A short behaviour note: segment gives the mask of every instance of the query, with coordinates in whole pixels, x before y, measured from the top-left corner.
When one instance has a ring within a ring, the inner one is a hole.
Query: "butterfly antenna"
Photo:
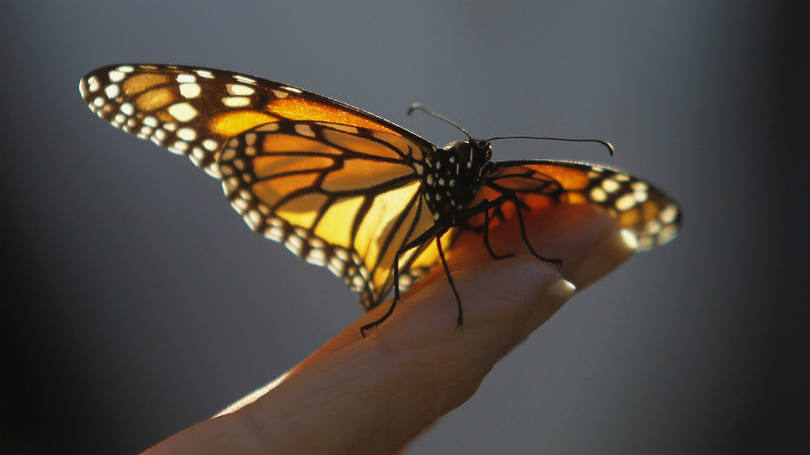
[[[575,138],[553,137],[527,136],[502,136],[498,137],[493,137],[486,140],[487,142],[504,139],[524,139],[549,140],[571,142],[579,142],[598,143],[608,149],[610,155],[613,156],[615,150],[613,145],[609,141],[593,138]]]
[[[435,118],[443,121],[455,127],[463,133],[470,139],[472,139],[472,135],[465,129],[457,123],[440,114],[431,111],[426,108],[420,103],[413,103],[407,111],[407,115],[411,115],[413,111],[417,110],[422,111],[431,116]]]

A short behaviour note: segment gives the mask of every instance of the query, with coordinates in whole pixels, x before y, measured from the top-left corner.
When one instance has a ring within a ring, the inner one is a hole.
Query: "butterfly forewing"
[[[402,128],[364,111],[288,85],[242,74],[212,69],[170,65],[125,64],[102,67],[86,75],[80,82],[80,91],[88,106],[100,117],[114,126],[143,139],[147,139],[178,154],[186,155],[198,166],[214,177],[220,176],[215,157],[225,140],[259,125],[282,120],[303,120],[328,122],[405,136],[421,150],[432,148],[428,142]]]

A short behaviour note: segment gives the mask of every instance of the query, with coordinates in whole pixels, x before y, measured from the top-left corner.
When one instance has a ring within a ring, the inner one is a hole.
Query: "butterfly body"
[[[421,164],[417,163],[415,167],[422,180],[426,202],[432,213],[437,224],[448,227],[457,225],[466,219],[465,210],[478,191],[483,181],[486,169],[490,166],[492,154],[491,146],[487,141],[472,139],[452,142],[441,149],[437,149],[436,153]]]
[[[359,109],[286,84],[226,71],[178,65],[126,64],[106,66],[90,72],[79,82],[80,93],[90,109],[113,126],[190,159],[197,166],[220,181],[226,197],[251,229],[271,240],[277,241],[307,262],[327,268],[360,294],[360,304],[368,310],[380,304],[392,290],[397,295],[444,258],[442,250],[452,249],[452,240],[465,231],[479,233],[494,257],[486,236],[492,226],[513,219],[518,221],[525,241],[524,213],[560,204],[589,204],[612,215],[619,226],[637,237],[640,250],[665,243],[676,236],[681,217],[679,206],[653,185],[623,172],[596,164],[547,160],[493,162],[489,141],[468,138],[440,148],[402,127]],[[545,259],[526,244],[538,258]]]

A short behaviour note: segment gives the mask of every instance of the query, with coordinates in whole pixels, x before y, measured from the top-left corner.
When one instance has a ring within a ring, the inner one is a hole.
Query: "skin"
[[[353,323],[288,372],[283,380],[255,392],[216,417],[197,424],[174,435],[144,452],[151,455],[186,453],[204,454],[335,453],[372,454],[395,454],[444,415],[469,400],[494,364],[547,320],[575,293],[573,282],[580,291],[618,266],[634,252],[632,239],[621,233],[613,219],[591,207],[561,205],[526,216],[527,233],[534,248],[545,256],[564,260],[562,270],[531,256],[522,243],[517,223],[503,223],[489,233],[493,249],[500,254],[514,252],[516,257],[492,261],[480,238],[472,235],[461,238],[446,258],[464,305],[464,326],[456,328],[456,305],[440,266],[410,288],[390,318],[361,338],[359,327],[380,317],[388,307],[382,304]]]

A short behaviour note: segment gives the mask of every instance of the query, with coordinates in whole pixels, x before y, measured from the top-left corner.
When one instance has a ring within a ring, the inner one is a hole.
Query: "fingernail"
[[[541,325],[547,320],[566,302],[571,298],[576,291],[576,285],[565,279],[560,279],[547,288],[538,307],[527,320],[527,334]]]
[[[573,295],[576,290],[576,286],[571,282],[565,279],[560,279],[548,288],[545,293],[545,297],[553,299],[555,298],[567,300]]]
[[[588,250],[585,256],[577,265],[573,266],[571,271],[563,275],[580,289],[584,288],[614,269],[637,251],[638,244],[635,235],[624,228],[615,232]]]

